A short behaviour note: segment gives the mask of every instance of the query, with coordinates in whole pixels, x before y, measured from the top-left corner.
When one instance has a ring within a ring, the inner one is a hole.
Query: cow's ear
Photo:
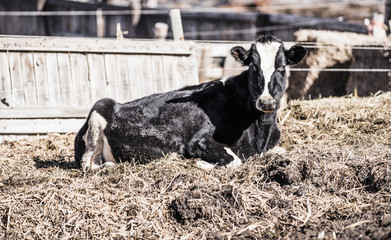
[[[236,46],[231,49],[231,54],[234,58],[235,60],[239,62],[243,65],[248,65],[247,62],[248,56],[249,58],[249,53],[244,48],[240,46]]]
[[[293,65],[297,64],[306,56],[307,52],[307,51],[304,47],[297,45],[293,45],[289,50],[285,51],[285,56],[287,61],[289,65]]]

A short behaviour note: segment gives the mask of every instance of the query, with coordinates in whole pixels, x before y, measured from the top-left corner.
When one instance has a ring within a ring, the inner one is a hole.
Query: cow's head
[[[279,108],[279,103],[284,93],[287,79],[287,75],[285,69],[286,65],[293,65],[298,63],[305,57],[307,50],[301,46],[296,45],[292,46],[289,50],[285,49],[283,43],[279,40],[272,36],[261,36],[255,43],[251,45],[251,49],[247,50],[240,46],[232,47],[231,52],[232,56],[243,65],[249,66],[249,89],[252,99],[255,103],[255,108],[263,112],[273,112]]]

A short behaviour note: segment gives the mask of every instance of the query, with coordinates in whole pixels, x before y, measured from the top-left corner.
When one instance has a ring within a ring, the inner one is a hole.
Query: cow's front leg
[[[242,165],[242,161],[230,148],[226,147],[224,149],[226,150],[227,154],[228,154],[233,157],[233,159],[230,163],[226,165],[229,168],[236,168],[241,166]]]
[[[86,146],[86,150],[82,157],[81,161],[81,165],[84,170],[91,169],[97,169],[103,166],[110,166],[115,164],[114,158],[112,155],[111,150],[106,137],[104,133],[107,123],[105,119],[98,113],[95,111],[92,112],[88,121],[88,128],[83,138]]]
[[[202,156],[200,157],[204,160],[199,160],[196,162],[196,166],[205,170],[211,170],[217,167],[236,168],[241,166],[242,164],[242,160],[228,147],[222,144],[216,143],[218,144],[213,144],[213,147],[210,147],[208,151],[203,152]]]

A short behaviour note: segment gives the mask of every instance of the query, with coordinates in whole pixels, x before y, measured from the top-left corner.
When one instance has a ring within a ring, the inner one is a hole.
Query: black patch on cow
[[[262,43],[266,43],[277,42],[282,43],[282,41],[274,36],[270,35],[260,35],[260,37],[255,41],[259,43],[260,43],[264,44]]]
[[[294,46],[292,46],[289,50],[285,52],[285,56],[289,65],[293,65],[297,64],[306,56],[307,52],[307,51],[304,47],[296,45]]]
[[[252,103],[253,99],[249,99],[250,95],[248,91],[248,72],[243,72],[242,74],[234,78],[227,80],[224,85],[219,81],[214,81],[213,87],[210,87],[198,92],[194,93],[190,96],[182,98],[172,99],[166,103],[176,103],[193,102],[207,115],[214,127],[213,139],[218,142],[230,146],[237,142],[242,135],[244,130],[248,128],[261,114],[260,112],[255,109]]]
[[[232,56],[233,56],[236,61],[240,62],[242,66],[248,65],[248,61],[247,60],[250,53],[250,51],[246,51],[243,47],[239,46],[235,47],[233,47],[230,51]]]

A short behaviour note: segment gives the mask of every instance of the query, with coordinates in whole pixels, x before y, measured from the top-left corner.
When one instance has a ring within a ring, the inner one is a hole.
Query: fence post
[[[102,10],[103,9],[99,8],[96,11],[96,16],[97,32],[97,37],[104,37],[105,35],[105,22]]]
[[[167,38],[168,30],[168,24],[161,22],[157,22],[154,27],[154,38],[161,40],[165,40]]]
[[[171,9],[170,12],[170,17],[173,34],[173,37],[175,41],[180,41],[184,40],[184,37],[182,24],[180,10],[178,9]]]
[[[121,40],[125,37],[123,37],[123,32],[121,28],[121,24],[119,23],[117,23],[116,28],[116,38],[120,40]]]

